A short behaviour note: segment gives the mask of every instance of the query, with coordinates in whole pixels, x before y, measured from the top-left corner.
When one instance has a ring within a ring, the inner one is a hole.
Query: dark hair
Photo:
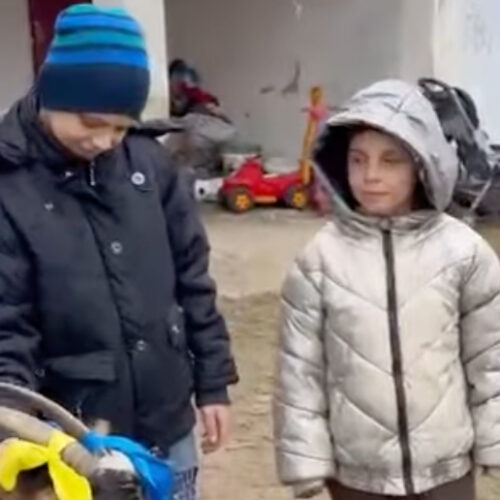
[[[169,74],[170,76],[175,73],[183,73],[187,71],[188,67],[188,65],[183,59],[177,58],[172,61],[169,66]]]
[[[30,498],[36,494],[46,490],[53,490],[53,484],[49,474],[47,466],[41,466],[41,467],[26,471],[21,472],[19,476],[16,491],[21,497]]]
[[[196,69],[191,65],[182,59],[179,58],[172,61],[169,66],[169,79],[175,76],[180,78],[185,81],[189,81],[197,85],[201,85],[201,79],[200,75]]]

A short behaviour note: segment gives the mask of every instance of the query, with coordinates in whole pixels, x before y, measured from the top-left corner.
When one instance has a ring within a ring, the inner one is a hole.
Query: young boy
[[[417,88],[400,81],[383,81],[355,95],[340,113],[332,117],[317,149],[316,162],[331,191],[335,206],[334,218],[313,240],[292,267],[283,289],[283,322],[275,410],[276,448],[281,481],[293,487],[297,497],[310,497],[327,487],[335,500],[382,500],[390,497],[443,500],[474,500],[473,464],[496,474],[500,465],[500,268],[497,256],[484,240],[464,224],[443,213],[451,198],[457,174],[457,159],[447,143],[434,110]]]
[[[197,460],[194,433],[195,413],[190,401],[195,394],[205,432],[204,449],[214,451],[227,440],[229,415],[227,386],[237,380],[225,323],[216,308],[216,289],[208,274],[209,246],[194,203],[175,170],[165,162],[164,149],[154,140],[130,129],[138,122],[149,92],[149,65],[143,35],[138,23],[126,11],[83,4],[66,9],[57,20],[54,39],[34,91],[15,105],[0,124],[0,379],[42,391],[86,421],[107,420],[113,432],[132,436],[175,464],[177,474],[176,499],[195,499]]]

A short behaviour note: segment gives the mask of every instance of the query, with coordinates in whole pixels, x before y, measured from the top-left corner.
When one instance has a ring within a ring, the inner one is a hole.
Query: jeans
[[[188,435],[170,448],[168,460],[174,466],[174,485],[173,500],[198,500],[197,487],[198,465],[198,452],[196,442],[196,436],[194,430]]]
[[[197,482],[198,468],[193,468],[191,469],[175,473],[174,478],[174,485],[173,500],[198,500],[198,493]]]

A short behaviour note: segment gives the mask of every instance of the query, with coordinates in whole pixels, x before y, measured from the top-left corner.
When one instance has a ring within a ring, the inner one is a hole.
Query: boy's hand
[[[230,408],[226,405],[208,405],[199,409],[201,419],[202,429],[202,449],[205,454],[209,454],[218,450],[227,443],[229,435],[230,425]]]

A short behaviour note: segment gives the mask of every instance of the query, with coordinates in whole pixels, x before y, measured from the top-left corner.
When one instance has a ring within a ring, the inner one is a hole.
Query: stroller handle
[[[424,89],[430,92],[443,91],[453,95],[453,87],[442,81],[434,78],[425,77],[418,80],[418,85]]]
[[[441,92],[445,93],[453,102],[463,119],[471,135],[475,134],[476,127],[472,121],[459,96],[455,87],[449,85],[439,79],[425,77],[418,80],[418,84],[423,91],[427,98],[433,103],[432,100],[431,95]]]

